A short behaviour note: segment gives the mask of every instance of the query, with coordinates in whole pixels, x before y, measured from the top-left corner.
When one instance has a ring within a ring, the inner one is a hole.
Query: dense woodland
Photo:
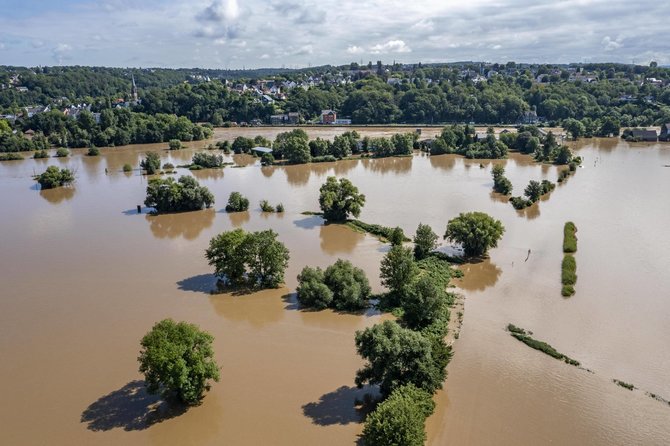
[[[31,130],[43,134],[52,145],[70,147],[120,145],[135,143],[201,139],[208,135],[207,128],[194,126],[192,122],[206,122],[217,126],[232,123],[269,122],[271,115],[298,111],[301,122],[317,122],[323,109],[331,109],[356,124],[380,124],[403,123],[419,124],[462,123],[516,124],[529,112],[551,125],[563,125],[573,136],[592,136],[612,134],[608,129],[662,124],[670,121],[670,69],[620,64],[592,64],[569,66],[517,65],[511,62],[505,65],[491,64],[412,65],[320,67],[301,70],[265,70],[243,71],[182,69],[134,69],[83,67],[0,68],[0,111],[20,116],[12,125],[16,133]],[[9,135],[0,128],[2,152],[40,149]],[[93,113],[102,113],[97,124],[90,113],[82,112],[76,120],[63,114],[62,110],[71,104],[89,104]],[[51,111],[28,118],[22,109],[30,105],[51,105]],[[282,90],[269,100],[259,93],[268,79]],[[140,103],[131,102],[132,78],[139,88]],[[118,101],[126,101],[127,109],[115,108]]]

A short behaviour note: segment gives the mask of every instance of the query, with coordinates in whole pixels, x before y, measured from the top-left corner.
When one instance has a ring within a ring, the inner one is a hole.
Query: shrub
[[[267,200],[261,200],[260,205],[262,212],[274,212],[275,210],[273,206],[271,206]]]
[[[223,156],[214,154],[204,153],[195,153],[192,158],[192,165],[196,165],[205,168],[219,168],[223,167],[224,163]]]
[[[533,203],[529,200],[526,199],[522,197],[511,197],[509,201],[513,206],[516,210],[521,210],[532,205]]]
[[[122,169],[124,173],[125,172],[132,172],[133,169],[131,165],[126,163],[127,164],[124,164]]]
[[[163,168],[165,171],[170,172],[174,171],[175,167],[172,163],[165,163],[164,165],[163,163]]]
[[[166,396],[176,395],[184,404],[197,404],[201,399],[205,390],[208,389],[208,380],[219,381],[219,369],[213,357],[214,353],[212,346],[213,338],[209,333],[202,331],[195,325],[182,322],[176,323],[170,319],[166,319],[154,325],[151,331],[142,338],[140,355],[138,359],[140,366],[139,371],[144,374],[149,393],[160,393]]]
[[[87,156],[98,156],[100,155],[100,151],[99,149],[95,147],[90,147],[87,152]]]
[[[573,253],[577,251],[577,240],[576,236],[577,228],[573,222],[566,222],[564,227],[563,253]]]
[[[550,345],[545,342],[534,339],[522,329],[515,327],[511,324],[508,324],[508,329],[513,337],[531,347],[557,359],[561,360],[568,364],[578,366],[580,365],[579,361],[573,359],[559,352]],[[516,329],[511,331],[510,326],[514,327]]]
[[[263,153],[260,160],[262,166],[266,166],[273,165],[275,161],[274,156],[270,153]]]
[[[423,446],[426,440],[425,423],[426,418],[433,413],[435,404],[430,393],[420,389],[412,384],[408,384],[395,389],[387,399],[378,405],[374,412],[370,413],[365,421],[362,436],[365,446],[372,446],[387,445],[392,446]]]
[[[504,176],[505,170],[502,165],[495,165],[492,170],[492,174],[494,182],[493,188],[495,192],[507,195],[511,194],[512,189],[512,185],[510,181]]]
[[[172,178],[163,179],[159,178],[150,179],[147,188],[147,196],[144,203],[147,207],[152,207],[158,212],[175,212],[199,210],[204,207],[209,208],[214,202],[214,196],[206,187],[200,186],[194,178],[186,176],[181,176],[177,182]]]
[[[330,307],[333,300],[333,293],[324,282],[324,272],[319,268],[312,268],[305,266],[297,278],[299,284],[296,290],[297,294],[297,298],[301,305],[305,307],[320,310]]]
[[[20,160],[25,159],[20,155],[16,153],[0,153],[0,161],[7,161]]]
[[[371,290],[368,280],[363,270],[354,266],[348,261],[338,259],[335,263],[327,268],[324,273],[324,283],[333,292],[333,297],[332,304],[335,309],[343,311],[354,311],[362,309],[367,306]]]
[[[74,174],[68,169],[60,169],[55,166],[49,166],[44,173],[36,177],[36,178],[42,189],[49,189],[71,184],[74,180]]]
[[[169,150],[178,150],[182,148],[183,147],[181,141],[177,139],[171,139],[168,143]]]
[[[505,230],[501,222],[494,219],[485,213],[479,212],[472,212],[468,213],[462,213],[457,217],[449,221],[444,238],[460,244],[463,248],[466,256],[484,256],[490,248],[496,247]]]
[[[401,227],[395,227],[391,232],[389,239],[389,242],[393,245],[402,245],[403,242],[406,238],[403,231]]]
[[[62,148],[62,147],[57,149],[55,156],[60,158],[64,157],[68,157],[70,155],[70,151],[66,148]]]
[[[144,170],[149,175],[153,175],[157,173],[160,169],[161,164],[160,155],[155,152],[148,152],[145,159],[140,162],[140,168]]]
[[[276,207],[276,212],[279,213],[283,213],[285,211],[284,206],[282,203],[279,203]]]
[[[563,285],[575,285],[577,280],[576,269],[576,261],[574,256],[570,255],[565,255],[562,262],[562,269],[561,280]]]
[[[48,158],[49,156],[49,154],[47,150],[37,150],[39,151],[35,151],[33,157],[35,159],[41,159]]]
[[[321,186],[320,191],[319,203],[325,219],[329,221],[345,221],[349,215],[358,217],[365,202],[365,195],[359,193],[358,188],[351,183],[348,179],[342,177],[339,181],[333,176],[327,178],[327,182]]]
[[[225,208],[226,212],[239,212],[248,210],[249,204],[249,200],[243,196],[238,192],[232,192],[229,197],[228,202]]]

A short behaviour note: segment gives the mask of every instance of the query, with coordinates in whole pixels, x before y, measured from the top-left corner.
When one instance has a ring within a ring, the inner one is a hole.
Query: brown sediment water
[[[436,395],[437,411],[428,421],[429,445],[535,444],[664,445],[670,438],[670,408],[639,391],[631,392],[612,383],[614,377],[669,398],[670,337],[670,239],[668,232],[670,177],[662,166],[670,163],[670,146],[594,139],[580,142],[576,147],[585,165],[541,202],[520,213],[491,192],[491,162],[444,155],[262,168],[250,157],[239,160],[248,167],[196,172],[178,168],[178,174],[193,174],[216,195],[215,209],[175,215],[137,215],[135,207],[144,200],[147,177],[120,172],[125,162],[136,167],[146,150],[158,150],[165,162],[185,165],[202,141],[182,151],[166,152],[164,144],[104,149],[101,157],[85,157],[77,150],[72,158],[0,162],[0,253],[0,380],[2,388],[0,443],[15,445],[62,444],[195,444],[272,445],[355,444],[362,425],[354,402],[368,391],[354,388],[354,373],[362,365],[353,345],[354,332],[388,317],[373,313],[358,315],[300,311],[293,295],[299,270],[306,265],[326,266],[343,257],[366,270],[375,291],[379,291],[378,268],[387,246],[370,237],[300,212],[318,209],[318,188],[328,175],[348,176],[368,198],[360,220],[394,226],[412,234],[421,221],[443,235],[447,220],[464,211],[482,210],[503,221],[507,232],[488,260],[462,266],[466,277],[454,283],[466,297],[464,318],[445,388]],[[214,335],[216,356],[222,366],[221,382],[215,383],[200,406],[176,413],[143,391],[136,361],[140,339],[156,321],[168,317],[195,323]],[[213,234],[236,227],[254,230],[273,228],[292,253],[285,288],[238,296],[207,294],[215,284],[203,252]],[[580,228],[576,295],[565,300],[559,292],[563,224],[570,219]],[[530,179],[557,180],[557,167],[534,164],[528,157],[514,154],[503,163],[518,195]],[[594,372],[590,373],[555,360],[514,340],[504,329],[508,321],[525,328]],[[78,180],[72,187],[40,192],[30,177],[52,164],[74,168]],[[222,212],[230,191],[241,191],[252,202],[248,212],[230,214]],[[263,214],[258,207],[261,199],[285,204],[285,214]],[[254,128],[229,130],[250,132],[246,135],[263,133]]]

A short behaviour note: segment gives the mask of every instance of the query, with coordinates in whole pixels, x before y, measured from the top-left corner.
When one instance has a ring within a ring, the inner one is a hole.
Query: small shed
[[[640,141],[646,141],[655,142],[658,140],[658,136],[655,130],[641,129],[633,129],[631,133],[634,139]]]

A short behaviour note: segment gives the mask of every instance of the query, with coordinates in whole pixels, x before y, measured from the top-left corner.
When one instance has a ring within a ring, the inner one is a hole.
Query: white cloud
[[[370,52],[373,54],[402,53],[408,53],[412,51],[406,44],[403,40],[390,40],[384,43],[375,45],[370,48]]]
[[[260,59],[265,60],[269,59],[270,57],[270,55],[266,53],[260,56]]]
[[[619,48],[623,45],[620,38],[615,39],[617,40],[612,40],[609,36],[606,36],[602,39],[601,43],[606,51],[611,51],[615,50]]]
[[[222,22],[229,22],[237,20],[240,15],[240,9],[237,0],[215,0],[197,16],[199,19],[205,21],[209,21],[221,23]]]
[[[365,50],[361,47],[355,45],[351,45],[346,50],[348,54],[361,54],[365,52]]]

